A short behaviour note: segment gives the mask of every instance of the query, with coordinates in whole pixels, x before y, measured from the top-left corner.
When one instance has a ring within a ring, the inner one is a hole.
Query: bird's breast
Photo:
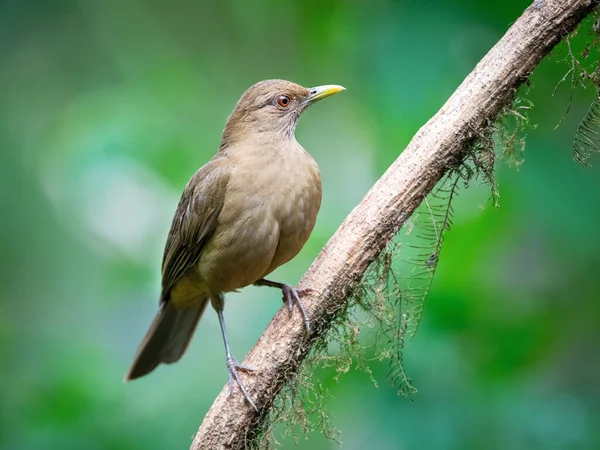
[[[199,274],[216,290],[229,291],[244,287],[263,277],[295,256],[306,242],[315,224],[321,201],[321,181],[318,166],[311,156],[297,144],[287,152],[248,152],[232,156],[230,177],[225,202],[214,233],[198,263]]]
[[[299,146],[290,152],[291,154],[278,159],[278,163],[268,166],[271,173],[267,175],[269,182],[271,195],[270,206],[273,216],[279,224],[279,236],[278,245],[270,265],[262,276],[265,276],[279,266],[293,258],[303,247],[314,227],[321,202],[322,192],[320,173],[317,165],[313,158]]]

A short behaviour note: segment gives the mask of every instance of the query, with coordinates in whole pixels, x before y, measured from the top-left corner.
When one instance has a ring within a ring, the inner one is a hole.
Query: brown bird
[[[297,290],[289,285],[264,279],[268,274],[297,255],[307,240],[314,226],[321,202],[321,181],[318,165],[296,140],[295,130],[300,114],[315,102],[343,90],[342,86],[330,85],[308,88],[284,80],[266,80],[253,85],[243,94],[226,124],[219,149],[213,158],[195,173],[186,186],[175,213],[165,247],[162,266],[162,292],[160,298],[160,309],[141,345],[125,380],[130,380],[146,375],[162,363],[173,363],[181,358],[209,301],[217,313],[226,350],[230,394],[234,379],[249,403],[256,408],[237,372],[254,370],[240,365],[231,353],[223,315],[224,293],[231,292],[252,284],[280,288],[291,312],[294,303],[302,312],[307,332],[311,326],[300,298],[307,290]]]

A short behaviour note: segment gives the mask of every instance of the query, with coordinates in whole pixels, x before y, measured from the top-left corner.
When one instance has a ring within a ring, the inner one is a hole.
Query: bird
[[[310,289],[297,289],[291,285],[266,279],[270,273],[296,256],[308,239],[314,227],[322,198],[322,188],[319,168],[312,156],[296,141],[295,132],[300,115],[313,103],[346,89],[338,85],[325,85],[309,88],[284,80],[264,80],[253,85],[244,92],[226,122],[218,150],[211,159],[194,174],[186,185],[175,212],[165,246],[162,263],[162,288],[159,300],[159,310],[140,346],[124,381],[129,381],[150,373],[161,363],[170,364],[179,360],[187,349],[199,321],[209,302],[217,313],[226,354],[230,397],[235,381],[248,404],[257,409],[238,372],[252,372],[256,369],[239,364],[231,351],[224,317],[225,293],[234,292],[251,285],[279,288],[291,313],[295,304],[301,312],[306,330],[310,333],[310,321],[301,299]]]

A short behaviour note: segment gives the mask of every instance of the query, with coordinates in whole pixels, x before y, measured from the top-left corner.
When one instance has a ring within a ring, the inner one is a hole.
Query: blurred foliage
[[[30,1],[4,0],[0,5],[0,199],[2,210],[0,249],[0,449],[186,449],[200,421],[227,378],[222,344],[215,315],[207,313],[184,360],[128,385],[121,380],[156,309],[162,247],[179,194],[192,173],[216,151],[224,121],[243,90],[262,78],[285,78],[307,85],[338,83],[348,91],[310,110],[302,119],[296,136],[322,166],[325,199],[314,234],[300,255],[276,273],[276,278],[294,283],[355,204],[530,2],[524,1],[304,1],[290,2],[229,0],[220,2],[133,0],[128,2],[81,0]],[[489,189],[472,187],[455,200],[454,225],[447,235],[418,336],[406,346],[405,367],[420,392],[412,401],[398,396],[386,380],[387,363],[371,362],[378,389],[364,372],[352,370],[337,382],[334,368],[316,372],[330,396],[326,404],[342,433],[343,449],[600,448],[600,359],[597,347],[600,340],[600,237],[600,179],[597,166],[587,171],[572,161],[573,134],[596,94],[590,90],[575,90],[569,113],[554,131],[569,103],[570,88],[563,83],[552,98],[552,90],[569,68],[564,45],[535,70],[527,97],[534,106],[528,117],[539,126],[528,133],[524,164],[516,171],[500,165],[497,174],[501,208],[479,208],[489,197]],[[243,358],[281,303],[277,292],[250,287],[229,297],[226,310],[234,354]],[[337,446],[317,433],[300,439],[299,448],[326,449]],[[576,53],[584,50],[588,36],[581,32],[572,45]],[[293,438],[279,438],[284,449],[294,445]]]

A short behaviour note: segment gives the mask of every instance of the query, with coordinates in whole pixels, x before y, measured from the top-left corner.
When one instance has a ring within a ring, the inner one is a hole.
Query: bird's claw
[[[246,389],[244,384],[239,376],[238,371],[250,373],[256,371],[256,369],[246,366],[239,364],[235,358],[230,355],[227,359],[227,363],[229,379],[228,386],[228,397],[231,397],[232,391],[232,387],[235,381],[245,398],[248,403],[257,411],[258,410],[255,404],[252,400]]]
[[[287,303],[290,315],[292,314],[293,310],[294,303],[297,304],[303,317],[305,327],[307,332],[310,332],[310,319],[309,319],[305,308],[300,298],[302,295],[313,293],[317,293],[316,289],[309,288],[297,289],[292,286],[288,284],[284,284],[282,288],[283,297],[283,301]]]

